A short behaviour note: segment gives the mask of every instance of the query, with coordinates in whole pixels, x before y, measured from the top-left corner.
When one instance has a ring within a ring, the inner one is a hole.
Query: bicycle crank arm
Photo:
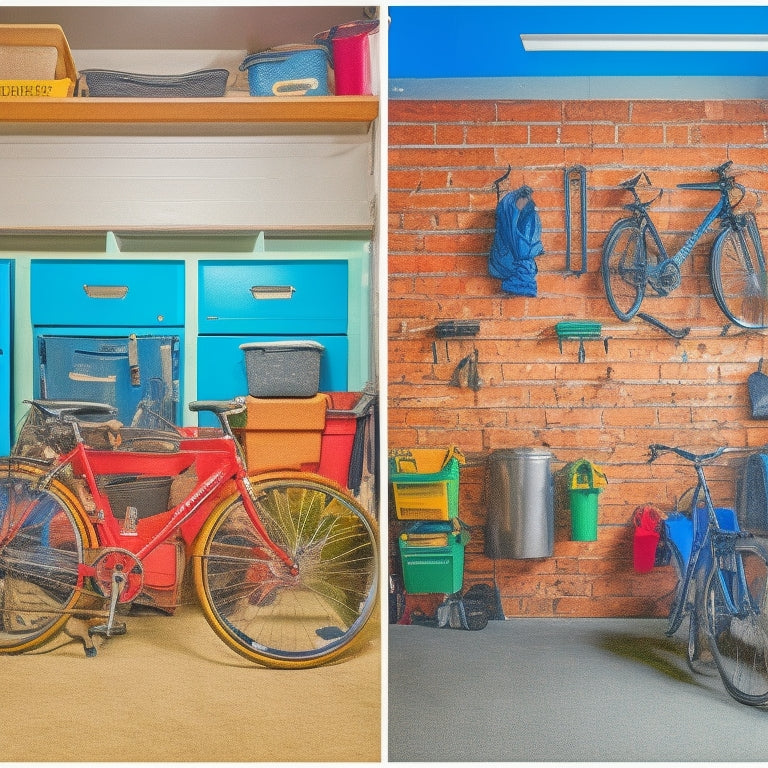
[[[640,312],[636,315],[643,320],[658,328],[674,338],[681,339],[686,337],[690,332],[690,327],[686,327],[679,330],[673,329],[655,318],[643,312]]]
[[[89,631],[92,634],[99,634],[108,637],[125,634],[126,632],[126,626],[124,622],[116,623],[114,621],[116,608],[121,594],[126,586],[127,580],[126,575],[119,571],[112,572],[110,602],[107,623],[91,627]]]

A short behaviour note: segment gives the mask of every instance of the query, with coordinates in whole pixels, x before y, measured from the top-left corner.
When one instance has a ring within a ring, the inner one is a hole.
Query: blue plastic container
[[[252,96],[320,96],[329,95],[328,82],[328,74],[329,58],[327,48],[321,45],[285,45],[247,56],[240,66],[240,70],[248,72],[249,91]]]

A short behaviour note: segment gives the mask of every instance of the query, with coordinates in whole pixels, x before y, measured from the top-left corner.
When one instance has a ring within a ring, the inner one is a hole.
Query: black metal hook
[[[500,184],[508,178],[511,172],[511,165],[508,165],[507,171],[500,177],[493,182],[493,185],[495,188],[497,196],[497,204],[500,198]]]

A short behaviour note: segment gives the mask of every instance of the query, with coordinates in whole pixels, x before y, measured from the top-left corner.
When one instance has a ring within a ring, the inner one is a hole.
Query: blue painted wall
[[[570,33],[623,34],[768,34],[768,7],[752,6],[480,6],[405,6],[389,5],[389,78],[418,78],[610,76],[768,76],[768,53],[641,53],[525,52],[519,37],[521,33],[538,34]]]

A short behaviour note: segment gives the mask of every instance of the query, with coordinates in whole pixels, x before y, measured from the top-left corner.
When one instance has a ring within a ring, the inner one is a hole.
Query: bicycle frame
[[[650,203],[641,203],[633,186],[632,190],[636,200],[626,206],[639,221],[642,234],[650,233],[659,251],[660,258],[657,264],[648,266],[648,281],[660,294],[665,295],[676,287],[676,283],[669,287],[656,280],[656,275],[662,275],[673,264],[678,270],[690,255],[694,247],[707,232],[715,220],[730,216],[732,208],[728,195],[729,188],[722,181],[714,184],[680,184],[677,188],[719,191],[720,197],[716,204],[711,208],[697,228],[692,233],[674,255],[670,256],[652,219],[649,210]]]
[[[211,411],[220,419],[221,430],[142,425],[141,419],[126,428],[113,418],[114,409],[107,404],[35,400],[6,466],[0,489],[0,653],[22,652],[43,645],[74,619],[73,630],[89,656],[97,653],[91,637],[125,634],[128,625],[118,618],[118,607],[139,603],[172,613],[178,605],[187,562],[205,620],[230,649],[254,662],[277,668],[306,668],[338,658],[356,640],[375,608],[378,579],[376,527],[355,499],[321,475],[289,469],[264,470],[251,476],[227,417],[245,410],[245,398],[228,401],[201,401],[188,404],[191,411]]]
[[[79,440],[71,452],[61,456],[45,477],[48,481],[69,466],[77,476],[83,477],[96,506],[94,523],[98,529],[97,537],[101,547],[118,547],[128,551],[140,562],[178,530],[187,545],[191,544],[216,503],[236,490],[242,497],[245,509],[258,533],[276,556],[292,570],[295,566],[294,560],[271,540],[260,519],[253,502],[253,490],[234,438],[225,434],[214,437],[196,437],[188,428],[180,430],[182,437],[178,452],[169,453],[155,452],[148,453],[119,451],[104,451],[91,448]],[[99,488],[96,477],[127,472],[145,477],[169,475],[176,476],[194,465],[199,473],[193,492],[163,515],[136,521],[135,529],[126,529],[115,516],[106,493]],[[81,569],[81,580],[94,574],[93,566],[84,565]],[[16,522],[19,528],[24,522],[23,517]]]
[[[671,608],[666,635],[671,636],[678,630],[684,617],[694,606],[687,598],[692,581],[704,582],[700,575],[706,575],[712,568],[716,571],[728,612],[737,617],[744,614],[744,596],[749,594],[741,564],[737,562],[737,578],[735,591],[726,579],[718,563],[720,557],[732,551],[734,539],[743,535],[740,531],[727,529],[721,526],[704,471],[703,464],[721,455],[727,450],[722,448],[700,457],[683,450],[653,444],[651,462],[663,451],[670,451],[693,463],[697,478],[697,484],[693,495],[691,516],[692,528],[691,550],[684,572],[680,574],[681,587],[678,600]],[[701,496],[704,501],[703,506],[698,503]]]

